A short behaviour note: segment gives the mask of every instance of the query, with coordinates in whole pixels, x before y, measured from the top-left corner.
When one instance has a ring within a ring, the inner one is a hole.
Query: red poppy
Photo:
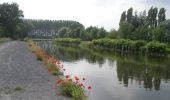
[[[67,80],[70,76],[68,75],[66,75]]]
[[[75,75],[75,80],[78,81],[80,79],[76,76]]]
[[[91,90],[93,88],[90,86],[88,86],[88,90]]]
[[[83,86],[82,82],[80,85],[79,83],[79,87],[82,87]]]
[[[60,84],[62,81],[63,80],[56,80],[56,84]]]

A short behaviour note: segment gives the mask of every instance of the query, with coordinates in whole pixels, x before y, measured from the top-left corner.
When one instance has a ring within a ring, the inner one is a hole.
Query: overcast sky
[[[162,7],[166,8],[167,19],[168,18],[170,18],[170,0],[0,0],[0,3],[7,2],[14,2],[18,3],[20,8],[24,11],[24,14],[25,18],[32,19],[43,19],[62,20],[72,20],[77,21],[81,23],[87,27],[91,25],[94,26],[103,27],[108,30],[112,29],[113,28],[117,29],[119,25],[119,21],[121,13],[131,7],[135,8],[133,9],[135,10],[142,11],[145,9],[149,10],[148,9],[152,6]]]

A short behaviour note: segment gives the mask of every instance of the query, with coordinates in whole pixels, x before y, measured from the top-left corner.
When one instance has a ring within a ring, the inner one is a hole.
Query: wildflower
[[[76,75],[75,77],[75,80],[78,81],[79,81],[79,79]]]
[[[91,90],[93,88],[90,86],[88,86],[88,90]]]
[[[82,82],[80,85],[79,83],[79,87],[82,87],[83,86]]]
[[[56,80],[56,84],[60,84],[62,81],[63,80]]]
[[[68,75],[66,75],[67,80],[70,76]]]

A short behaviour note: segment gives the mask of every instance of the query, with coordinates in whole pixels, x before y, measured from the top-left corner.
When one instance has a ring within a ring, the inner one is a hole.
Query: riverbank
[[[91,48],[106,50],[119,52],[122,53],[133,53],[145,55],[162,56],[169,56],[170,52],[170,49],[168,44],[162,43],[155,41],[151,41],[137,40],[121,39],[111,39],[105,38],[97,39],[90,41],[81,41],[80,39],[64,38],[58,38],[53,40],[55,44],[67,45],[71,44],[72,45],[77,45],[86,47],[87,46]]]
[[[63,74],[66,69],[64,67],[61,62],[57,59],[48,54],[46,51],[39,47],[34,43],[35,42],[29,39],[28,42],[30,48],[28,49],[36,55],[38,61],[39,60],[43,62],[43,63],[46,67],[48,71],[49,72],[53,75],[57,76],[58,79],[56,80],[56,84],[58,88],[62,95],[70,97],[76,100],[87,100],[87,96],[88,98],[86,91],[87,93],[86,88],[85,84],[84,86],[85,78],[80,79],[78,76],[65,75],[64,77],[64,74]],[[88,86],[87,89],[90,90],[91,90],[91,86]]]

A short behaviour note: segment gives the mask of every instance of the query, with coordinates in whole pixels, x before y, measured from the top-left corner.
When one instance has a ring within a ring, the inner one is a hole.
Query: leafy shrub
[[[161,43],[153,41],[151,42],[149,42],[146,46],[148,52],[159,53],[166,53],[167,47],[168,47],[165,43]]]

